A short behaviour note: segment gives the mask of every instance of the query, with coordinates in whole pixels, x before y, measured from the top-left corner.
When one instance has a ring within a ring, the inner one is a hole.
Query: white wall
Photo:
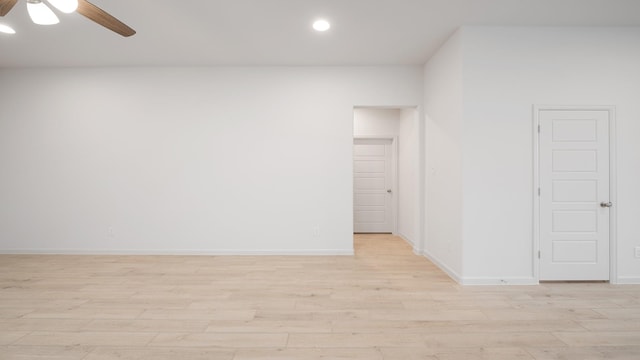
[[[379,108],[356,108],[354,111],[354,127],[353,129],[354,137],[393,137],[399,135],[400,110],[391,108],[387,109]]]
[[[425,85],[424,100],[424,109],[426,125],[426,203],[426,216],[427,228],[424,249],[425,254],[458,281],[462,275],[463,207],[462,186],[462,154],[463,148],[462,137],[463,95],[462,68],[463,44],[462,31],[458,31],[449,39],[432,59],[425,65],[424,72]]]
[[[399,117],[399,133],[398,137],[399,141],[398,147],[399,155],[398,175],[399,189],[399,201],[398,234],[411,243],[416,251],[419,246],[420,237],[419,220],[420,198],[418,184],[420,166],[419,151],[419,125],[418,110],[414,108],[406,108],[400,110]]]
[[[622,282],[640,282],[640,260],[633,257],[634,246],[640,246],[640,189],[637,184],[640,176],[640,69],[640,28],[493,28],[472,27],[464,29],[464,118],[463,122],[464,194],[464,276],[468,282],[490,282],[500,279],[525,282],[532,277],[532,200],[533,155],[532,105],[615,105],[618,129],[618,215],[618,274]]]
[[[616,107],[618,134],[618,202],[617,277],[611,280],[626,283],[640,283],[640,259],[633,258],[634,248],[640,245],[640,226],[636,220],[640,215],[640,191],[637,185],[640,174],[640,106],[638,100],[640,89],[640,28],[525,28],[465,27],[452,37],[425,67],[425,109],[427,121],[428,226],[427,253],[464,284],[535,283],[533,260],[533,142],[532,105],[612,105]],[[457,253],[461,242],[462,255]],[[458,257],[462,263],[455,267]]]
[[[397,148],[398,152],[397,157],[398,161],[396,178],[397,184],[397,204],[394,208],[397,213],[396,234],[402,237],[414,247],[418,247],[419,235],[419,221],[418,217],[420,203],[417,179],[419,172],[419,141],[417,108],[355,108],[354,113],[354,137],[395,137],[398,142]]]
[[[171,68],[49,69],[0,70],[0,169],[0,252],[250,253],[352,253],[352,162],[353,108],[357,105],[416,105],[422,101],[421,67],[345,68],[270,68]],[[315,226],[320,228],[319,236],[313,235]]]

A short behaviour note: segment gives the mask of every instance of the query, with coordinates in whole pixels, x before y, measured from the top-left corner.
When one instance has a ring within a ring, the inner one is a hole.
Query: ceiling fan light
[[[27,9],[30,17],[33,22],[39,25],[51,25],[59,23],[59,19],[51,9],[45,4],[40,0],[27,0]]]
[[[14,34],[16,33],[14,29],[7,25],[1,24],[0,25],[0,33],[10,34]]]
[[[78,6],[78,0],[48,0],[49,4],[50,3],[56,8],[60,11],[64,13],[71,13],[77,10]]]

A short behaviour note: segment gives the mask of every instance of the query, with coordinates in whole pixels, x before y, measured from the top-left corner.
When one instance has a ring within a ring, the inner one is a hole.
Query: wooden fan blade
[[[14,7],[18,0],[0,0],[0,16],[4,16],[9,13],[10,10]]]
[[[100,25],[117,33],[125,37],[129,37],[135,34],[137,32],[119,20],[88,1],[84,0],[79,0],[77,12]]]

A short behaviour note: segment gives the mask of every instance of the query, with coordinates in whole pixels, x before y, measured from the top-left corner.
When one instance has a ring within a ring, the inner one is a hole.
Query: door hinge
[[[537,127],[538,133],[542,132],[541,131],[541,127],[539,124]]]
[[[542,189],[538,188],[538,196],[542,195],[541,194],[541,190]]]
[[[538,259],[541,259],[541,253],[542,252],[538,251]]]

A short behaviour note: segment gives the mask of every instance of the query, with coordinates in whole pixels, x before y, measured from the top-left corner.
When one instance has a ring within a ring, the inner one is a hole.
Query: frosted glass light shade
[[[14,29],[7,25],[1,24],[0,25],[0,33],[10,34],[14,34],[16,33]]]
[[[48,2],[60,11],[64,13],[71,13],[77,10],[78,6],[78,0],[48,0]]]
[[[34,23],[41,25],[51,25],[59,23],[59,19],[47,5],[43,3],[39,0],[27,0],[27,9],[30,17]]]

